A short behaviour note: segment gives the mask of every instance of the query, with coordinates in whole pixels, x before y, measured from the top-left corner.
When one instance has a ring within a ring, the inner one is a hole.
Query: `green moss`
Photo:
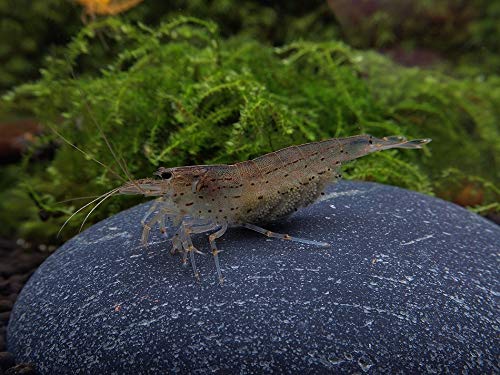
[[[115,19],[109,19],[83,29],[62,54],[48,59],[40,81],[19,87],[4,97],[4,105],[32,111],[48,127],[52,127],[87,153],[87,158],[49,132],[41,143],[54,139],[61,143],[53,161],[44,165],[30,166],[14,180],[13,189],[18,189],[20,183],[29,188],[32,199],[52,217],[43,223],[29,199],[1,199],[0,212],[6,217],[23,211],[23,217],[17,229],[24,236],[50,237],[78,204],[55,205],[56,201],[103,193],[122,183],[111,172],[91,161],[90,157],[100,160],[119,173],[118,161],[113,158],[101,134],[101,129],[134,178],[151,176],[157,167],[214,163],[230,163],[248,159],[292,144],[363,133],[379,136],[401,134],[411,137],[430,137],[435,140],[423,151],[390,151],[373,155],[350,164],[346,176],[401,186],[430,194],[445,192],[454,187],[459,178],[449,168],[458,169],[481,185],[486,193],[480,207],[495,210],[494,202],[498,201],[499,134],[498,127],[500,95],[498,78],[493,77],[485,81],[459,80],[431,71],[404,68],[377,54],[353,50],[341,42],[295,42],[276,49],[244,36],[228,39],[220,38],[216,24],[192,18],[178,18],[157,28],[130,25]],[[87,70],[73,78],[72,71],[80,72],[82,62],[99,42],[97,29],[113,52],[110,64],[99,70]],[[94,222],[135,203],[139,199],[118,197],[103,204],[89,222]],[[73,236],[82,219],[80,215],[63,234],[65,238]]]
[[[156,26],[163,20],[170,19],[175,16],[190,15],[216,21],[221,27],[221,35],[228,36],[240,33],[250,37],[276,44],[307,35],[314,39],[329,38],[338,34],[334,17],[323,0],[313,0],[302,3],[298,3],[281,0],[272,2],[254,0],[208,0],[170,0],[168,1],[146,1],[118,16],[122,19]],[[0,93],[17,84],[39,77],[39,70],[44,58],[49,51],[54,52],[66,44],[82,28],[83,8],[71,0],[46,0],[42,1],[20,0],[0,0],[0,81]],[[93,47],[91,58],[79,62],[84,69],[98,68],[109,61],[108,57],[113,56],[112,51],[107,51],[108,46],[97,43]]]

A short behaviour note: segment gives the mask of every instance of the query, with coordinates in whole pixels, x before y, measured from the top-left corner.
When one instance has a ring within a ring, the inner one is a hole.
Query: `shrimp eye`
[[[166,179],[167,180],[171,178],[172,177],[172,173],[169,171],[165,171],[160,174],[160,175],[162,179]]]

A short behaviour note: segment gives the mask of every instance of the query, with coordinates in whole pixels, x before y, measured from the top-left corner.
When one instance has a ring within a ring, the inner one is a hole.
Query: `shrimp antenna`
[[[106,200],[110,197],[114,195],[118,192],[118,189],[116,189],[104,195],[104,197],[97,203],[95,205],[89,212],[84,219],[80,227],[79,231],[81,232],[85,223],[90,216],[94,210],[96,210],[99,205],[100,205]]]
[[[60,234],[63,229],[72,218],[80,212],[95,202],[101,200],[94,208],[94,209],[107,198],[113,195],[119,191],[119,188],[116,188],[101,195],[95,199],[88,203],[83,206],[73,213],[63,224],[59,230],[57,234],[58,238]]]
[[[91,199],[99,197],[98,195],[94,195],[92,196],[88,196],[73,198],[68,199],[55,202],[55,204],[58,204],[70,202],[80,200]]]
[[[128,182],[128,180],[124,178],[113,170],[113,169],[103,163],[97,159],[93,157],[83,150],[71,142],[53,127],[53,126],[46,124],[55,134],[66,142],[66,143],[80,152],[84,155],[103,167],[109,172],[124,182]]]
[[[80,87],[77,84],[76,87],[80,93],[80,94],[85,105],[90,118],[93,123],[98,130],[101,136],[104,140],[108,148],[116,162],[120,168],[124,173],[130,182],[137,187],[139,191],[143,192],[143,189],[135,182],[126,166],[126,163],[122,163],[115,152],[108,139],[104,133],[98,122],[94,116],[86,99],[84,93]],[[66,60],[69,66],[71,75],[76,82],[76,77],[74,73],[73,66],[66,56]]]

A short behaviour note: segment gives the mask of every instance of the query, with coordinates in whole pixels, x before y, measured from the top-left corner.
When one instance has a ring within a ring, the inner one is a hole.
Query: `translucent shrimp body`
[[[402,137],[386,137],[379,139],[366,134],[346,138],[332,139],[285,148],[251,160],[231,165],[205,165],[168,168],[161,168],[155,173],[160,179],[145,179],[129,182],[119,188],[117,194],[140,194],[159,197],[142,221],[143,227],[142,241],[146,245],[151,229],[157,224],[165,235],[169,229],[168,237],[172,239],[172,253],[180,252],[184,263],[190,260],[195,276],[199,277],[194,254],[199,251],[192,245],[191,234],[210,232],[209,241],[219,279],[223,280],[219,262],[218,249],[215,241],[224,234],[228,227],[241,226],[271,237],[318,246],[330,246],[326,243],[293,237],[286,234],[275,233],[264,229],[257,225],[285,217],[315,201],[327,184],[334,182],[341,177],[340,170],[343,163],[377,151],[394,148],[419,148],[432,140],[426,139],[408,141]]]

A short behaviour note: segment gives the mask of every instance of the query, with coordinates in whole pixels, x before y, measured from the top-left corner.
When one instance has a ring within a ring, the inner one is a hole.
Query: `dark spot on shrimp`
[[[258,197],[259,200],[263,199],[263,196],[262,195]]]
[[[191,203],[186,203],[185,206],[190,206],[194,204],[194,202],[189,202]]]

